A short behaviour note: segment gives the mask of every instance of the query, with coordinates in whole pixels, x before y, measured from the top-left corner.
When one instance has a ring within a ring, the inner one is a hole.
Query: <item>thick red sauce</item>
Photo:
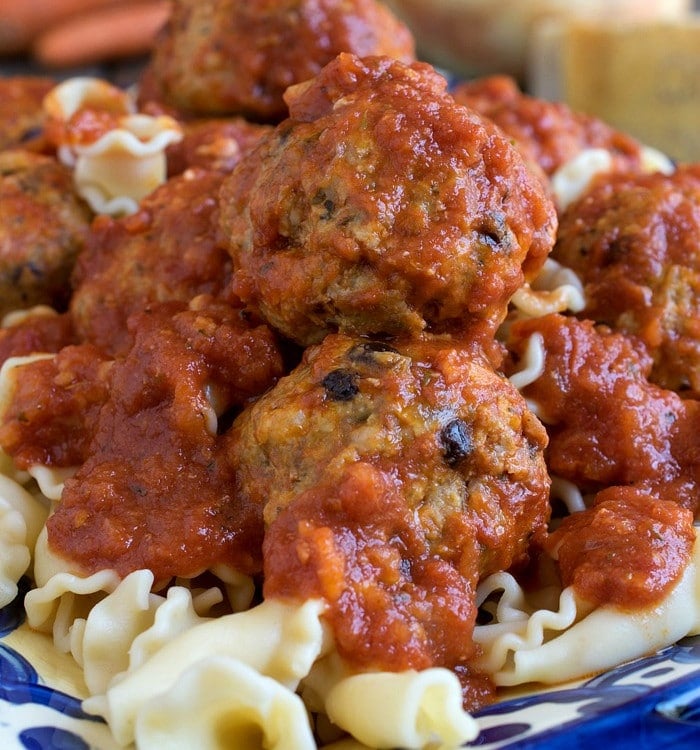
[[[223,309],[190,310],[173,315],[169,307],[142,315],[135,320],[136,342],[127,357],[112,364],[109,393],[93,423],[76,424],[77,436],[83,429],[89,442],[86,458],[73,478],[67,480],[60,504],[48,522],[49,542],[55,552],[74,561],[89,573],[111,567],[123,575],[138,568],[150,568],[158,581],[175,576],[193,576],[218,563],[228,563],[241,572],[254,573],[261,568],[262,508],[239,502],[233,494],[234,478],[226,457],[225,439],[212,430],[211,401],[219,413],[241,404],[271,384],[281,371],[281,359],[268,328],[251,328],[234,312]],[[49,397],[46,404],[49,409],[55,400]]]
[[[66,314],[59,315],[48,314],[44,315],[33,315],[14,325],[0,328],[0,366],[10,357],[31,355],[36,352],[57,352],[63,347],[77,342],[70,317]]]
[[[465,528],[445,528],[445,542],[451,539],[472,559],[463,559],[458,567],[432,553],[418,521],[407,505],[398,479],[368,463],[360,462],[349,466],[339,484],[314,486],[284,510],[266,532],[264,543],[264,596],[290,598],[323,597],[329,604],[328,618],[341,656],[360,669],[414,670],[440,665],[456,669],[463,683],[466,706],[481,706],[493,692],[493,686],[468,665],[477,652],[471,636],[476,618],[475,592],[479,551],[473,539],[460,538]],[[461,572],[471,571],[470,578]]]
[[[571,481],[585,491],[597,492],[592,508],[567,517],[546,543],[548,550],[557,550],[563,582],[573,584],[585,598],[597,604],[613,603],[628,609],[655,606],[687,567],[695,534],[691,524],[699,506],[700,459],[696,449],[700,404],[647,381],[652,361],[639,341],[590,322],[553,315],[514,324],[509,342],[514,352],[521,352],[532,333],[542,335],[546,354],[545,372],[523,392],[536,403],[548,427],[547,461],[551,473]]]
[[[56,467],[69,467],[78,465],[86,459],[98,412],[108,397],[111,363],[92,345],[65,346],[54,358],[39,359],[17,371],[13,395],[0,426],[0,443],[5,451],[11,455],[19,468],[26,469],[35,463]]]
[[[551,473],[567,479],[586,491],[597,491],[607,486],[644,483],[665,493],[669,485],[685,486],[686,490],[677,496],[677,501],[696,512],[699,506],[700,460],[695,449],[700,413],[697,401],[683,399],[676,393],[650,383],[647,378],[652,363],[642,344],[632,337],[583,321],[558,315],[548,316],[515,324],[511,331],[510,347],[520,354],[532,333],[542,334],[546,355],[544,373],[524,390],[524,394],[536,403],[547,426],[550,439],[546,460]]]
[[[548,548],[556,550],[564,585],[572,585],[584,599],[596,605],[613,604],[629,610],[655,606],[678,581],[688,565],[695,536],[692,513],[667,499],[656,499],[632,487],[612,487],[599,494],[592,508],[566,517],[559,528],[548,539]]]

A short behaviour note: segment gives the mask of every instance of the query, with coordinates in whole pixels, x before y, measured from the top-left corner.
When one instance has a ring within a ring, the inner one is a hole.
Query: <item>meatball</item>
[[[44,304],[63,310],[68,302],[69,280],[76,258],[83,247],[92,216],[91,211],[75,193],[70,170],[50,157],[19,150],[0,151],[0,316],[17,309],[26,309],[35,305]]]
[[[453,90],[453,95],[458,102],[477,111],[494,122],[514,140],[528,160],[538,165],[549,177],[584,149],[601,148],[610,152],[614,167],[621,171],[638,171],[642,163],[642,147],[634,138],[613,128],[597,118],[572,110],[563,103],[550,101],[524,94],[513,79],[506,76],[492,76],[459,83]]]
[[[132,342],[127,323],[130,315],[143,310],[153,303],[178,300],[186,302],[200,294],[220,295],[226,288],[230,270],[230,258],[218,241],[216,223],[217,193],[222,177],[219,173],[192,169],[169,180],[144,199],[137,213],[120,219],[102,216],[96,219],[74,274],[74,291],[70,308],[78,332],[86,340],[114,355],[123,353]]]
[[[642,338],[655,361],[649,378],[667,389],[700,392],[700,167],[678,168],[674,174],[621,175],[598,181],[583,198],[571,205],[563,215],[553,257],[576,272],[583,282],[587,303],[581,315]]]
[[[42,104],[45,96],[56,84],[51,78],[39,76],[11,76],[0,79],[0,99],[3,103],[0,113],[0,150],[16,148],[41,152],[49,147],[43,132],[45,115]]]
[[[307,349],[300,365],[236,419],[231,431],[229,455],[236,470],[238,502],[264,506],[266,529],[264,549],[265,596],[324,596],[332,610],[328,614],[341,653],[354,664],[395,670],[462,663],[473,651],[470,637],[475,615],[474,591],[479,578],[525,559],[530,539],[543,537],[548,517],[548,476],[543,457],[546,433],[511,383],[493,370],[473,344],[463,347],[440,340],[416,339],[386,342],[330,333],[321,344]]]
[[[182,122],[183,138],[167,148],[168,175],[173,176],[193,167],[224,172],[229,172],[242,157],[253,148],[271,126],[252,123],[240,117],[232,118],[200,119]]]
[[[287,87],[316,75],[324,65],[341,52],[352,52],[362,56],[382,54],[407,60],[415,58],[414,41],[406,26],[375,0],[259,0],[253,3],[248,0],[179,0],[174,3],[171,18],[162,33],[145,76],[149,90],[166,103],[188,112],[203,114],[241,114],[253,119],[272,121],[285,117],[286,107],[282,95]]]
[[[314,78],[287,91],[291,117],[277,126],[233,171],[221,188],[221,219],[235,267],[234,290],[288,337],[303,345],[319,342],[330,330],[373,335],[448,331],[473,324],[491,335],[505,315],[508,300],[519,286],[538,271],[553,245],[557,214],[543,187],[525,166],[516,149],[487,121],[456,104],[446,90],[446,81],[425,63],[406,64],[384,57],[363,58],[343,53]]]

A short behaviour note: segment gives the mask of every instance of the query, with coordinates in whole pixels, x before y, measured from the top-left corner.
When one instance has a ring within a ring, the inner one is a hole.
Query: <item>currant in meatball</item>
[[[323,596],[330,605],[329,617],[341,654],[357,666],[398,670],[438,664],[467,667],[474,650],[471,637],[476,612],[474,593],[479,578],[525,560],[530,540],[543,536],[547,522],[549,480],[543,457],[545,430],[507,379],[497,374],[473,345],[464,347],[439,340],[410,339],[390,343],[332,333],[319,345],[307,348],[302,363],[238,417],[231,430],[230,458],[236,471],[238,503],[263,506],[266,525],[264,553],[265,596],[300,598]]]

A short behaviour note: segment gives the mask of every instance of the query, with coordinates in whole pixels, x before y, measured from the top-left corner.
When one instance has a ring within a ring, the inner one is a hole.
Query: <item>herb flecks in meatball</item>
[[[446,89],[446,81],[425,63],[409,65],[384,57],[364,58],[342,53],[314,79],[289,89],[286,95],[291,115],[235,168],[222,187],[222,225],[234,263],[234,290],[279,330],[302,345],[319,342],[326,333],[336,331],[369,335],[453,331],[477,324],[490,337],[504,317],[510,295],[538,270],[552,247],[556,222],[555,210],[539,180],[533,176],[512,144],[487,121],[456,104]]]

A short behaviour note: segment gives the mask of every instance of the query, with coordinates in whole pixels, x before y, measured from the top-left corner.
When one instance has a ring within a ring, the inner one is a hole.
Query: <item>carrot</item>
[[[170,12],[170,3],[166,0],[144,0],[140,2],[127,2],[94,10],[86,14],[70,18],[39,36],[31,47],[34,57],[45,65],[58,68],[79,65],[106,59],[127,57],[148,52],[158,31],[166,21]]]
[[[119,4],[119,0],[0,0],[0,54],[13,54],[26,50],[38,35],[55,24],[75,14],[87,12],[100,7]]]

